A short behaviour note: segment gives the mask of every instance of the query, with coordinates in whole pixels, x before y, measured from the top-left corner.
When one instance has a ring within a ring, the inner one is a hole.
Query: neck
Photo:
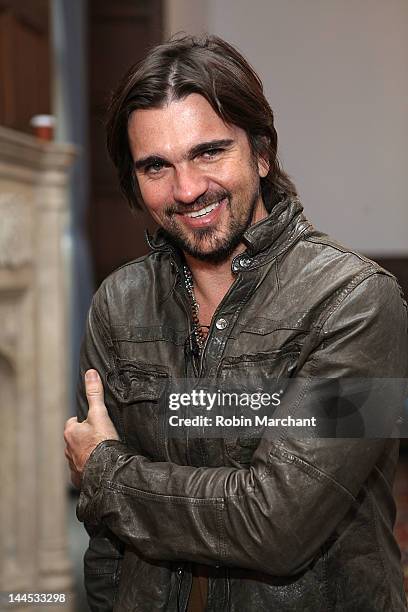
[[[245,250],[245,245],[241,242],[228,259],[220,263],[215,264],[199,260],[185,253],[185,259],[191,271],[194,281],[194,290],[197,301],[201,304],[206,304],[209,311],[213,313],[233,283],[235,279],[231,269],[231,264],[234,257]],[[256,223],[267,217],[268,213],[264,205],[262,198],[260,197],[255,209],[251,225]]]

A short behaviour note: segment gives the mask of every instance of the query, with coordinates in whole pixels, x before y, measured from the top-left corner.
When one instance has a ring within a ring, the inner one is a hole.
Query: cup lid
[[[55,125],[55,117],[51,115],[41,114],[33,116],[30,120],[30,125],[33,127],[54,127]]]

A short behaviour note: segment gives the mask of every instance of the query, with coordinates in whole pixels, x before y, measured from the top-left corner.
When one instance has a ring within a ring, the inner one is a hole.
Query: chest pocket
[[[299,356],[299,351],[277,350],[269,353],[261,353],[224,358],[220,365],[217,377],[224,392],[235,392],[259,398],[261,393],[266,393],[270,396],[277,393],[281,398],[288,382],[295,372]],[[248,429],[240,428],[239,434],[234,435],[234,427],[223,427],[225,459],[236,467],[249,466],[253,455],[260,441],[264,427],[254,425]],[[236,405],[232,409],[229,415],[237,417],[250,417],[253,423],[257,410],[249,406]],[[272,416],[276,406],[271,405],[263,409],[263,413]]]
[[[109,388],[117,404],[118,416],[124,441],[131,449],[155,460],[163,460],[165,453],[164,427],[165,421],[165,394],[169,379],[169,374],[165,367],[157,365],[119,359],[116,367],[108,377]]]

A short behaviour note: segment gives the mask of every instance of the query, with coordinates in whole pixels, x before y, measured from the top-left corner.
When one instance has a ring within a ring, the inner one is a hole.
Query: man
[[[108,147],[125,194],[133,207],[142,204],[162,228],[150,242],[152,253],[122,267],[105,280],[94,297],[82,351],[78,417],[67,421],[65,437],[73,481],[82,488],[76,513],[91,537],[85,557],[85,582],[92,611],[200,610],[344,612],[406,610],[398,548],[392,534],[395,511],[392,486],[399,444],[394,439],[306,437],[234,436],[190,438],[187,426],[180,437],[169,435],[168,410],[160,408],[169,381],[179,378],[212,379],[233,386],[255,375],[263,380],[295,378],[297,387],[283,392],[276,415],[314,414],[323,380],[405,378],[408,346],[406,308],[394,278],[373,262],[345,248],[314,229],[304,216],[293,184],[279,167],[273,116],[256,75],[236,49],[217,38],[195,39],[187,37],[155,47],[141,64],[131,69],[116,91],[108,114]]]

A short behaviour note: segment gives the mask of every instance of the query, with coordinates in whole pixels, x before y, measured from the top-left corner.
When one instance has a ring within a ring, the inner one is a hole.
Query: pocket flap
[[[127,404],[146,401],[158,401],[165,390],[169,379],[168,373],[164,367],[159,365],[123,360],[118,360],[117,367],[108,376],[108,383],[112,392],[121,403]]]

